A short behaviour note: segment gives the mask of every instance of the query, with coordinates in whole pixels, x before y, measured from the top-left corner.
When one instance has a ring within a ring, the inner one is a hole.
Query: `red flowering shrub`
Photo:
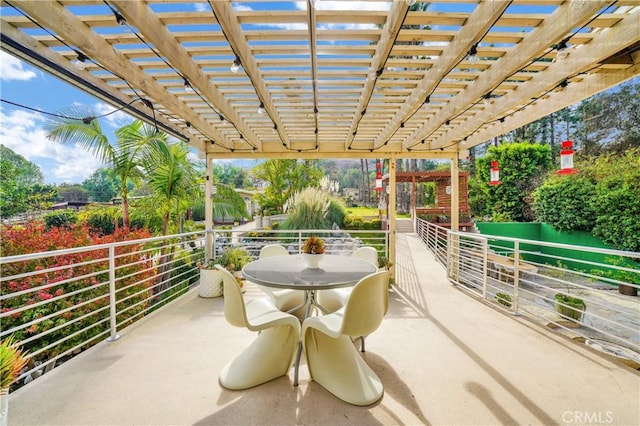
[[[97,248],[69,254],[57,255],[3,264],[0,285],[2,304],[0,315],[3,331],[13,330],[15,340],[23,342],[23,348],[33,355],[33,361],[44,361],[67,351],[85,341],[83,348],[105,338],[109,331],[109,249]],[[148,231],[138,230],[130,232],[120,229],[110,236],[92,236],[84,226],[73,226],[46,230],[43,223],[34,222],[23,226],[0,227],[0,245],[3,257],[78,247],[90,246],[121,241],[142,239],[152,237]],[[131,244],[115,248],[115,262],[117,321],[119,329],[146,309],[155,273],[150,252],[143,252],[143,244]],[[3,278],[17,276],[10,279]]]

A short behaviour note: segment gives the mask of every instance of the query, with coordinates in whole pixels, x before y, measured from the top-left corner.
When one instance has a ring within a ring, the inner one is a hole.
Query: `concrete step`
[[[411,219],[397,219],[396,222],[396,232],[401,233],[411,233],[415,232],[413,228],[413,220]]]

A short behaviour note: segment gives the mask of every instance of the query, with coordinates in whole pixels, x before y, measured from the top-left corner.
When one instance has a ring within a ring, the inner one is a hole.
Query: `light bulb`
[[[82,59],[82,61],[79,59],[77,59],[73,61],[73,65],[79,70],[84,70],[86,66],[86,64]]]
[[[240,66],[240,61],[238,57],[236,57],[233,62],[233,63],[230,68],[231,72],[234,73],[238,73]]]
[[[264,104],[261,102],[259,106],[257,111],[259,115],[264,115],[265,113]]]
[[[73,61],[73,65],[79,70],[84,70],[86,66],[86,57],[83,53],[79,52],[77,52],[77,59]]]

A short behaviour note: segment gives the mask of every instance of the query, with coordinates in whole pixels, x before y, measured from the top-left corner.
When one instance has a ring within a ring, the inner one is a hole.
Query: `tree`
[[[59,197],[58,199],[63,201],[70,202],[89,202],[89,191],[81,185],[62,184],[57,187]]]
[[[260,204],[263,209],[271,209],[276,212],[282,213],[285,202],[296,192],[308,186],[317,186],[324,173],[317,167],[316,162],[310,160],[302,161],[287,159],[270,159],[254,167],[251,171],[252,176],[269,184],[265,190],[264,194],[259,194],[258,199]]]
[[[114,173],[112,169],[108,168],[99,168],[91,176],[82,183],[82,186],[89,192],[89,196],[92,201],[99,202],[108,202],[116,196],[121,185],[120,180]]]
[[[128,183],[139,181],[142,177],[140,164],[150,144],[156,141],[162,141],[166,139],[166,135],[153,126],[147,125],[138,120],[115,131],[117,140],[113,146],[103,132],[97,119],[87,119],[95,116],[92,111],[83,106],[76,106],[67,109],[61,114],[64,118],[57,117],[50,120],[46,125],[47,137],[60,143],[77,145],[92,153],[99,159],[113,168],[114,172],[120,179],[120,194],[122,201],[123,227],[128,228],[130,223],[129,216],[129,188]]]
[[[543,177],[551,165],[550,147],[546,145],[522,143],[510,143],[495,147],[490,147],[486,156],[476,160],[477,178],[486,185],[488,185],[490,174],[490,165],[492,161],[499,161],[500,175],[501,184],[487,188],[487,206],[494,219],[500,221],[534,221],[532,191],[541,184]],[[470,198],[474,197],[470,193]]]
[[[39,167],[0,143],[0,217],[7,217],[33,210],[41,209],[46,205],[51,203],[55,197],[56,193],[54,188],[44,184],[44,178]]]
[[[176,218],[180,217],[182,211],[186,210],[185,202],[192,201],[197,197],[201,197],[197,179],[196,166],[188,157],[189,151],[185,144],[169,144],[166,140],[166,134],[163,133],[161,137],[156,138],[150,146],[148,155],[142,159],[147,181],[153,192],[151,198],[162,214],[162,235],[167,235],[172,208],[176,213]]]

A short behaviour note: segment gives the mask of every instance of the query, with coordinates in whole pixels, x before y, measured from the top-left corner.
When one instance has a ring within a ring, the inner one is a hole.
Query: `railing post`
[[[487,297],[488,272],[488,240],[484,239],[483,243],[482,252],[482,276],[483,274],[482,283],[482,295],[485,300]]]
[[[111,245],[109,248],[109,291],[110,313],[110,337],[106,340],[110,342],[117,340],[121,337],[117,333],[117,323],[116,318],[117,314],[116,305],[116,284],[115,267],[116,269],[115,260],[115,246]]]
[[[514,287],[514,292],[513,315],[519,315],[518,308],[519,310],[519,241],[515,241],[514,244]]]
[[[302,238],[302,231],[299,230],[298,233],[298,253],[301,254],[302,252],[302,245],[303,247]]]

